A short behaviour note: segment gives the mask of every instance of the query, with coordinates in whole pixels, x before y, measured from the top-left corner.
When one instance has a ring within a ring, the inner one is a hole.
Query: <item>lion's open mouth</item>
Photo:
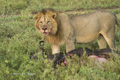
[[[45,36],[46,36],[50,33],[48,32],[43,32],[42,34]]]

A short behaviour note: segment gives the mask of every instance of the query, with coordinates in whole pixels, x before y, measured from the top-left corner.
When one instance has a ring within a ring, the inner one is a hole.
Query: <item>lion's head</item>
[[[37,13],[34,17],[36,20],[35,26],[37,30],[41,32],[43,36],[53,35],[56,34],[58,27],[56,26],[58,26],[57,22],[57,18],[58,16],[57,11],[56,11],[53,9],[42,9],[41,11]]]

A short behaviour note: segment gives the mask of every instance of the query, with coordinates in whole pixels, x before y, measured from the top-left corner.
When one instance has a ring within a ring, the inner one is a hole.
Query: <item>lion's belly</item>
[[[76,42],[81,43],[87,43],[93,41],[97,39],[101,31],[99,26],[96,22],[96,24],[90,24],[93,26],[89,26],[89,25],[81,27],[81,26],[77,28],[74,27],[76,39]]]
[[[99,37],[99,34],[89,34],[87,35],[77,35],[76,38],[76,43],[87,43],[91,42],[95,40]]]

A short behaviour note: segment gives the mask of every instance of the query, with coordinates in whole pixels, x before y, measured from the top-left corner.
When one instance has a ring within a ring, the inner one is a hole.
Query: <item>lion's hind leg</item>
[[[106,41],[104,37],[102,37],[104,36],[100,34],[100,36],[98,38],[98,44],[100,49],[106,48]]]
[[[115,31],[113,30],[108,32],[107,32],[103,34],[104,37],[106,41],[111,49],[116,50],[115,45],[115,38],[114,40],[115,36]]]

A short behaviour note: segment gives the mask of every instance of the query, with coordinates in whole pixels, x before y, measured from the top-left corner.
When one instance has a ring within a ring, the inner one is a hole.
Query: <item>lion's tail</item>
[[[116,15],[114,13],[115,19],[116,17],[116,22],[117,26],[119,26],[120,28],[120,23]]]

